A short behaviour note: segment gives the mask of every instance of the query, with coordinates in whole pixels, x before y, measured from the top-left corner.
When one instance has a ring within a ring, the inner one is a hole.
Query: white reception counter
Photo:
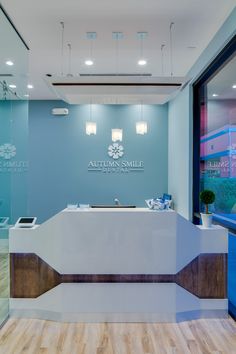
[[[168,297],[172,291],[175,294],[184,292],[197,301],[194,308],[181,308],[181,312],[202,311],[202,307],[208,312],[214,310],[226,310],[227,306],[226,295],[226,278],[220,280],[220,284],[214,284],[216,274],[193,274],[194,269],[200,269],[202,264],[202,271],[208,267],[212,273],[217,273],[217,266],[221,275],[225,272],[225,256],[228,251],[227,231],[218,225],[210,229],[197,227],[173,211],[152,211],[146,208],[124,209],[105,209],[71,210],[65,209],[46,222],[31,229],[11,228],[9,243],[10,247],[12,271],[11,301],[12,313],[16,314],[23,308],[36,317],[43,313],[43,318],[55,318],[55,313],[60,314],[60,318],[70,320],[68,313],[73,312],[73,320],[85,319],[81,314],[78,303],[70,298],[80,298],[81,291],[86,292],[84,287],[92,288],[106,289],[103,299],[107,298],[114,286],[133,292],[136,285],[130,283],[137,282],[152,282],[147,286],[153,286],[154,291],[164,293]],[[61,301],[51,315],[49,303],[59,296]],[[171,319],[178,313],[176,298],[172,293],[170,300],[175,304]],[[201,282],[210,281],[208,291],[203,291]],[[121,282],[118,284],[94,284],[94,282]],[[27,281],[33,284],[39,282],[41,285],[32,289]],[[114,304],[112,313],[119,312]],[[103,320],[103,317],[95,316],[94,320]],[[81,282],[92,282],[93,284],[81,284]],[[215,278],[211,285],[210,278]],[[93,320],[90,312],[89,321]],[[100,312],[108,312],[106,308]],[[140,304],[146,299],[140,300]],[[182,289],[177,291],[176,287]]]

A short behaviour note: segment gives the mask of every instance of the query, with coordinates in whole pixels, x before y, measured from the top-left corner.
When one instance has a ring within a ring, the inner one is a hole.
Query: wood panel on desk
[[[11,297],[16,298],[35,298],[61,283],[120,283],[175,283],[187,290],[193,294],[200,298],[214,298],[218,299],[227,297],[227,254],[201,254],[192,261],[177,274],[60,274],[35,254],[27,253],[20,254],[14,253],[11,256]]]
[[[175,282],[175,275],[162,274],[164,275],[152,274],[62,274],[61,277],[61,282],[64,283],[138,283],[154,283],[152,282],[159,283],[171,283]]]
[[[37,297],[56,286],[60,283],[60,274],[57,272],[39,257],[35,254],[27,253],[14,253],[10,255],[10,263],[11,285],[10,289],[11,293],[11,297],[18,298],[33,298]]]
[[[175,282],[179,285],[200,298],[227,298],[227,254],[201,254],[191,262],[178,273],[175,278]]]

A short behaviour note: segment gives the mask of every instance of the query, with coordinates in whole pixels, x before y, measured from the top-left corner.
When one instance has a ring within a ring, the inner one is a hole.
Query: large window
[[[230,224],[230,226],[236,229],[236,38],[234,38],[194,85],[194,167],[193,200],[195,213],[201,211],[202,207],[199,202],[199,192],[204,189],[209,189],[214,191],[216,195],[215,203],[211,207],[216,219]]]

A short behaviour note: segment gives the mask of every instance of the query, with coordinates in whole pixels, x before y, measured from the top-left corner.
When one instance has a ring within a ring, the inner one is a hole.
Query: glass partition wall
[[[203,210],[203,206],[199,203],[199,193],[204,189],[208,189],[214,191],[216,196],[215,202],[211,207],[214,222],[222,224],[230,229],[229,238],[228,267],[228,288],[229,310],[230,315],[236,319],[236,206],[236,36],[231,41],[204,73],[194,85],[194,95],[193,150],[194,154],[193,179],[193,208],[194,214],[193,218],[195,223],[199,223],[198,213]]]
[[[27,215],[27,199],[26,190],[28,162],[27,150],[28,136],[28,110],[27,87],[28,51],[23,41],[9,19],[4,10],[0,6],[0,326],[7,319],[9,311],[9,301],[10,293],[9,278],[10,276],[8,238],[10,225],[14,224],[17,218],[21,215]]]

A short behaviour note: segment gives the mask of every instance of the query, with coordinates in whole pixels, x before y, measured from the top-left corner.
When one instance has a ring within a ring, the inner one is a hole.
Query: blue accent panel
[[[224,224],[224,226],[231,229],[236,230],[236,214],[213,214],[213,218],[215,221],[219,221],[220,223]]]
[[[231,234],[229,234],[229,243],[228,264],[228,290],[229,308],[229,312],[234,316],[232,317],[236,318],[236,236]]]
[[[10,222],[14,224],[20,215],[27,215],[27,193],[28,185],[27,187],[28,178],[27,180],[28,166],[28,101],[15,101],[7,100],[5,101],[0,101],[0,145],[7,144],[13,145],[16,149],[16,155],[8,159],[0,156],[0,215],[10,217]]]
[[[207,141],[211,140],[215,138],[223,135],[228,134],[231,132],[236,132],[236,128],[228,128],[230,129],[226,129],[221,131],[206,138],[201,139],[201,143],[203,143]]]
[[[113,204],[116,197],[120,200],[121,204],[132,204],[138,206],[145,206],[145,199],[163,195],[167,190],[168,177],[167,173],[168,155],[167,140],[168,128],[167,105],[148,105],[143,107],[143,118],[148,124],[148,135],[137,135],[135,129],[135,123],[140,120],[140,105],[92,105],[92,120],[97,122],[97,135],[89,136],[85,134],[85,124],[90,118],[90,105],[68,105],[62,101],[29,101],[29,138],[30,150],[29,197],[29,208],[30,214],[37,216],[40,223],[66,207],[68,203],[76,202],[94,204]],[[140,160],[144,162],[144,171],[140,171],[125,173],[114,173],[88,172],[88,161],[99,161],[104,160],[117,161],[108,156],[108,147],[111,143],[111,128],[123,128],[123,138],[124,156],[119,161],[131,161]],[[69,109],[69,115],[65,117],[56,117],[51,115],[51,110],[56,107],[65,107]]]
[[[234,155],[236,154],[236,150],[226,150],[216,153],[204,156],[201,156],[201,160],[206,160],[219,157],[225,156],[229,156]]]
[[[5,160],[2,158],[0,158],[0,216],[11,216],[11,173],[7,172],[3,173],[2,170],[4,168]],[[11,134],[11,101],[0,101],[0,145],[10,142]]]

